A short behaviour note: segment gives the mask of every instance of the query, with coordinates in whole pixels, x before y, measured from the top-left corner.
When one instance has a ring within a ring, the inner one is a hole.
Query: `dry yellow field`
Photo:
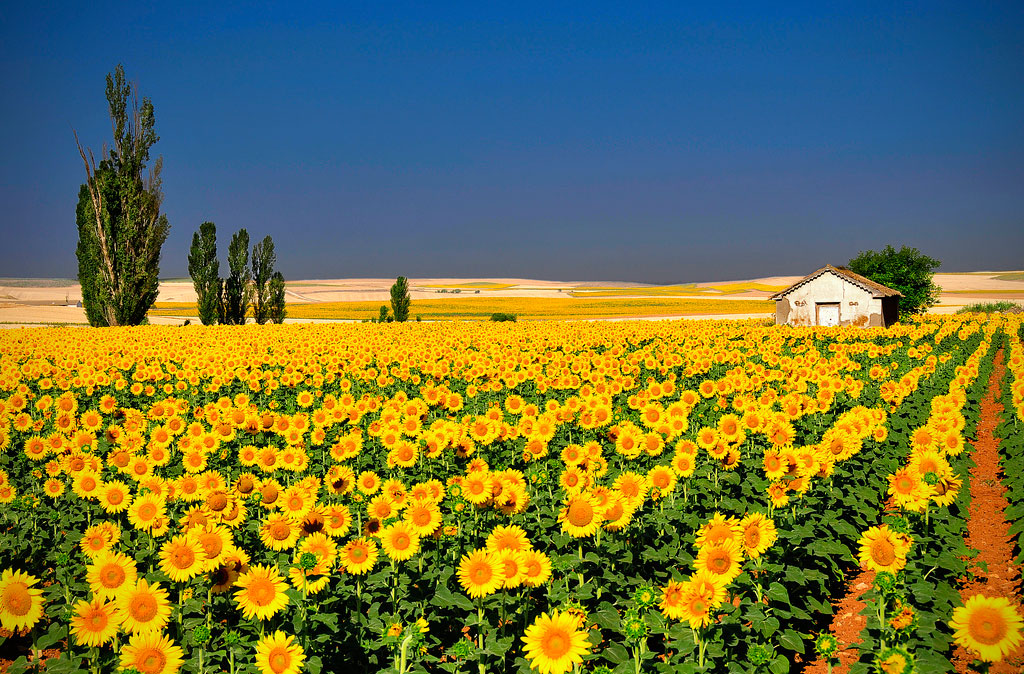
[[[495,312],[512,313],[525,320],[594,319],[627,317],[738,314],[770,315],[775,308],[771,303],[761,300],[728,300],[657,298],[646,299],[603,299],[488,297],[465,297],[458,299],[419,300],[412,303],[411,316],[431,320],[486,320]],[[289,304],[287,310],[289,319],[354,320],[367,320],[377,316],[382,302],[324,302],[308,304]],[[196,306],[192,303],[157,303],[150,316],[196,316]]]

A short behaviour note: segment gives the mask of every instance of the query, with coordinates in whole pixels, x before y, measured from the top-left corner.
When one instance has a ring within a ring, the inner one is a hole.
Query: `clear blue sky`
[[[947,271],[1024,268],[1024,2],[707,3],[701,10],[680,2],[641,6],[637,3],[369,3],[204,3],[18,3],[5,7],[0,23],[3,92],[0,116],[0,276],[76,276],[74,207],[84,174],[71,131],[96,150],[110,138],[103,79],[119,62],[154,104],[171,234],[163,251],[161,276],[185,276],[188,243],[202,221],[216,222],[223,258],[231,232],[245,226],[253,239],[273,235],[285,277],[518,276],[550,279],[679,282],[807,273],[825,263],[842,264],[862,249],[908,244],[942,260]]]

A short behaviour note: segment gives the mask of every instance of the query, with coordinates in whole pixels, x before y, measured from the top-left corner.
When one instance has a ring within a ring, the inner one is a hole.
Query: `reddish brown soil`
[[[859,614],[867,604],[861,600],[862,595],[873,586],[875,572],[862,570],[858,575],[851,579],[846,596],[838,602],[833,604],[836,610],[828,632],[836,636],[840,646],[838,665],[834,665],[832,670],[834,674],[846,674],[850,666],[858,660],[859,654],[857,647],[862,640],[861,635],[867,624],[867,617]],[[816,659],[803,670],[805,674],[827,674],[828,669],[827,663],[820,659]]]
[[[1002,476],[998,451],[999,439],[995,437],[994,431],[1000,420],[1001,405],[997,399],[1005,372],[1003,349],[995,357],[994,369],[986,394],[982,401],[977,437],[973,444],[972,458],[977,465],[971,471],[970,488],[971,500],[966,541],[968,546],[978,550],[977,563],[971,570],[971,579],[961,588],[960,593],[963,600],[980,593],[992,597],[1006,597],[1021,611],[1020,570],[1014,562],[1014,542],[1009,533],[1010,526],[1003,514],[1008,504],[1003,495],[1005,490],[1000,481]],[[994,663],[989,671],[993,674],[1018,674],[1024,670],[1024,644],[1009,655],[1004,662]],[[954,653],[953,661],[959,674],[976,671],[970,667],[974,659],[965,649],[957,648]]]

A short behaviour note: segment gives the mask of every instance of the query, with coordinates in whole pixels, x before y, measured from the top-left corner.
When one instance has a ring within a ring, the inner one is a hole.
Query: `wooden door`
[[[840,303],[817,303],[816,307],[817,311],[817,325],[822,326],[838,326],[840,323]]]

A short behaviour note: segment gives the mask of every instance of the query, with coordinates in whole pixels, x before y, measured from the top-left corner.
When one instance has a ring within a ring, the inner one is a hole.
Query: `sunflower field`
[[[9,671],[191,673],[405,672],[790,672],[817,660],[831,666],[841,645],[830,631],[834,602],[862,569],[875,573],[853,672],[952,672],[951,651],[957,643],[984,661],[998,661],[1021,641],[1020,608],[1005,598],[959,597],[974,552],[964,544],[969,498],[970,444],[979,417],[976,404],[1000,348],[1012,356],[1005,400],[1024,419],[1019,318],[960,315],[882,329],[779,327],[740,321],[584,323],[436,323],[10,330],[0,333],[0,652]]]

